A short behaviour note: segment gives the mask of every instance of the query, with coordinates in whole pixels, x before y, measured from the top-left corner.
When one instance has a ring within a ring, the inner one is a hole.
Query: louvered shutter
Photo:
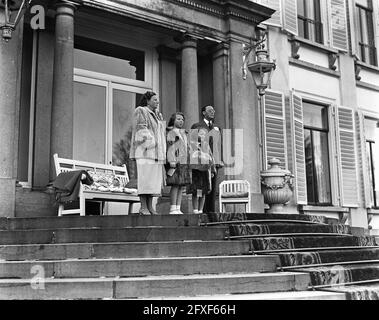
[[[264,24],[276,26],[281,27],[282,25],[282,0],[257,0],[254,2],[256,2],[262,5],[270,8],[276,10],[271,17],[271,18],[263,22]]]
[[[264,97],[264,109],[263,113],[264,115],[265,159],[265,170],[268,166],[268,160],[275,158],[279,159],[281,162],[280,167],[287,170],[286,141],[285,116],[284,99],[284,94],[270,90],[266,90],[266,93]]]
[[[337,137],[339,173],[341,205],[345,207],[358,207],[358,194],[357,185],[358,185],[356,157],[355,138],[354,117],[352,109],[344,107],[338,107],[336,110],[336,121]]]
[[[356,130],[357,144],[358,163],[360,186],[360,193],[362,201],[362,205],[367,208],[369,208],[373,205],[371,203],[370,192],[368,164],[367,159],[366,140],[364,126],[364,115],[360,112],[356,112],[355,115]]]
[[[288,170],[292,173],[294,173],[294,166],[293,145],[293,132],[292,117],[291,98],[286,96],[285,101],[285,112],[286,130],[287,150],[287,160]]]
[[[340,50],[347,51],[348,49],[347,21],[346,10],[346,0],[330,0],[330,7],[329,9],[330,13],[331,41],[331,45],[335,48]]]
[[[302,98],[291,91],[291,101],[290,105],[291,107],[291,111],[292,139],[294,167],[295,183],[295,192],[297,204],[307,204],[306,176],[305,159],[304,138],[303,115],[303,111]]]
[[[290,33],[294,35],[298,35],[298,31],[297,12],[297,0],[282,0],[283,19],[284,29]]]

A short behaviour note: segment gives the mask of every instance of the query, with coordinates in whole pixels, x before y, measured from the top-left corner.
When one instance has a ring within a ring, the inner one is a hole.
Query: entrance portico
[[[241,81],[242,43],[248,43],[256,25],[270,16],[272,10],[249,1],[195,1],[188,3],[166,1],[156,2],[143,1],[133,5],[127,2],[84,1],[58,1],[51,7],[46,3],[50,13],[46,23],[46,30],[40,30],[34,38],[35,72],[33,85],[30,89],[35,98],[30,146],[28,155],[33,159],[24,165],[17,161],[18,129],[20,107],[17,102],[22,94],[17,90],[21,79],[17,76],[20,69],[22,31],[31,27],[26,23],[18,29],[10,43],[0,43],[0,59],[2,71],[1,88],[8,93],[1,95],[0,105],[2,130],[1,145],[6,155],[1,164],[1,175],[0,197],[4,203],[1,207],[0,216],[28,215],[29,197],[42,208],[43,215],[56,215],[55,209],[46,192],[46,185],[56,177],[51,165],[54,152],[64,157],[72,157],[85,147],[85,154],[104,154],[101,161],[108,162],[117,160],[116,147],[127,135],[129,117],[138,100],[138,95],[147,90],[156,91],[162,100],[161,109],[166,120],[177,109],[185,113],[188,127],[199,120],[200,109],[205,102],[215,105],[217,121],[222,128],[244,129],[244,157],[243,170],[237,178],[248,179],[252,185],[253,198],[256,206],[253,210],[262,211],[264,201],[260,199],[259,166],[254,156],[258,144],[256,100],[254,86],[251,80]],[[135,76],[115,74],[115,69],[106,70],[106,66],[128,60],[130,70],[137,70]],[[22,164],[31,178],[15,191],[15,181],[25,182],[16,174]],[[85,121],[92,125],[92,129],[100,138],[96,140],[98,149],[86,137]],[[87,91],[80,88],[91,89],[104,92],[102,99],[96,99]],[[100,119],[92,118],[100,112],[90,112],[94,101],[105,116]],[[83,64],[83,55],[101,63]],[[17,192],[23,201],[15,208]],[[129,56],[120,56],[121,51],[128,52]],[[83,97],[92,98],[85,105]],[[140,51],[142,59],[135,65]],[[54,53],[47,53],[49,48],[54,48]],[[114,48],[106,53],[103,48]],[[92,45],[102,43],[101,48]],[[45,83],[45,93],[41,78]],[[47,67],[53,67],[49,73]],[[27,189],[28,197],[24,196]]]

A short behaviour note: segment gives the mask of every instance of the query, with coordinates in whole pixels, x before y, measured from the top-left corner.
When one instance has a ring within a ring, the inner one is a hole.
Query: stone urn
[[[283,207],[286,203],[290,201],[293,191],[293,176],[290,171],[281,169],[279,166],[280,164],[280,159],[273,158],[268,161],[270,168],[266,170],[261,172],[261,177],[262,191],[264,198],[265,203],[271,207],[267,211],[267,213],[275,214],[278,213],[284,213]]]

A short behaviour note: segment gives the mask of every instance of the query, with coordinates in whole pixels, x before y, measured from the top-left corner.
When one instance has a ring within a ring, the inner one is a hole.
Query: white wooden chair
[[[225,204],[245,204],[245,208],[246,212],[250,213],[250,203],[251,199],[250,192],[250,183],[246,180],[230,180],[228,181],[222,181],[219,186],[219,203],[220,213],[225,212],[224,209]]]

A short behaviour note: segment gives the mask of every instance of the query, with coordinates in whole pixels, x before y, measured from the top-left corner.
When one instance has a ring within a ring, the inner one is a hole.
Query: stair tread
[[[311,266],[307,267],[306,265],[302,265],[297,268],[296,269],[302,271],[302,270],[311,271],[318,271],[325,268],[327,269],[340,267],[344,269],[354,270],[365,269],[379,269],[379,262],[378,260],[370,262],[369,263],[370,259],[366,261],[362,261],[362,263],[354,264],[348,264],[339,265],[338,262],[328,266],[321,266],[313,267]],[[291,269],[294,270],[296,270],[295,269]]]
[[[349,292],[359,290],[378,290],[379,292],[379,280],[378,278],[378,283],[370,283],[363,285],[347,285],[335,286],[331,288],[326,288],[321,290],[330,291],[340,291]]]
[[[98,263],[105,262],[117,262],[150,261],[181,260],[211,260],[209,259],[218,260],[232,260],[236,259],[257,260],[270,260],[277,261],[277,256],[239,255],[226,256],[224,255],[219,255],[217,256],[202,256],[198,257],[196,256],[174,257],[161,257],[121,258],[99,258],[77,259],[73,258],[69,259],[45,260],[35,260],[15,261],[0,260],[0,264],[15,264],[36,263],[36,261],[39,263],[59,263],[82,262],[94,262]]]
[[[98,225],[105,228],[113,225],[117,226],[122,225],[128,225],[132,226],[140,224],[145,225],[161,225],[165,224],[178,225],[199,225],[201,216],[193,214],[173,215],[165,215],[142,216],[134,215],[122,215],[100,216],[93,216],[89,215],[85,216],[73,216],[75,215],[59,217],[58,216],[50,217],[26,217],[4,218],[0,218],[0,229],[7,230],[18,230],[38,228],[40,226],[50,226],[58,228],[66,226],[85,225]]]
[[[67,283],[74,282],[72,283],[91,282],[110,282],[115,281],[119,282],[144,281],[164,281],[169,280],[178,281],[185,280],[220,279],[231,279],[268,278],[270,279],[275,278],[289,278],[287,277],[296,278],[302,276],[307,276],[307,273],[293,272],[255,272],[251,273],[237,273],[233,274],[229,273],[221,274],[207,274],[185,275],[163,275],[155,276],[133,277],[114,277],[80,278],[45,278],[44,283]],[[0,279],[0,286],[10,283],[21,284],[30,284],[30,279]]]
[[[192,244],[198,243],[202,244],[215,243],[221,243],[226,245],[236,243],[249,243],[249,240],[232,241],[218,240],[204,240],[190,239],[188,240],[183,240],[161,241],[157,242],[151,241],[138,241],[132,242],[134,241],[126,242],[112,242],[111,245],[127,245],[125,246],[134,245],[151,245],[155,244],[158,245],[171,244],[194,243]],[[43,248],[44,247],[53,246],[70,246],[83,245],[87,246],[92,245],[109,245],[109,242],[77,242],[73,243],[54,243],[42,244]],[[9,247],[40,247],[41,244],[0,244],[0,248]]]
[[[193,229],[208,230],[201,226],[164,226],[157,225],[153,226],[122,226],[105,228],[100,226],[96,227],[87,227],[83,226],[77,227],[50,228],[40,228],[26,229],[4,230],[0,230],[0,234],[8,232],[33,232],[50,231],[52,232],[57,231],[62,232],[60,231],[73,230],[102,230],[106,231],[115,230],[128,230],[135,229],[139,230],[144,229],[151,229],[162,230],[167,229],[171,230],[184,229]],[[225,230],[228,228],[224,226],[215,226],[210,229],[216,229]]]
[[[286,291],[284,292],[269,292],[259,293],[237,294],[225,294],[205,296],[204,295],[198,296],[191,296],[169,297],[160,297],[144,298],[147,300],[164,300],[168,299],[173,300],[297,300],[301,299],[308,300],[328,299],[337,300],[345,300],[345,293],[336,292],[320,291]]]

